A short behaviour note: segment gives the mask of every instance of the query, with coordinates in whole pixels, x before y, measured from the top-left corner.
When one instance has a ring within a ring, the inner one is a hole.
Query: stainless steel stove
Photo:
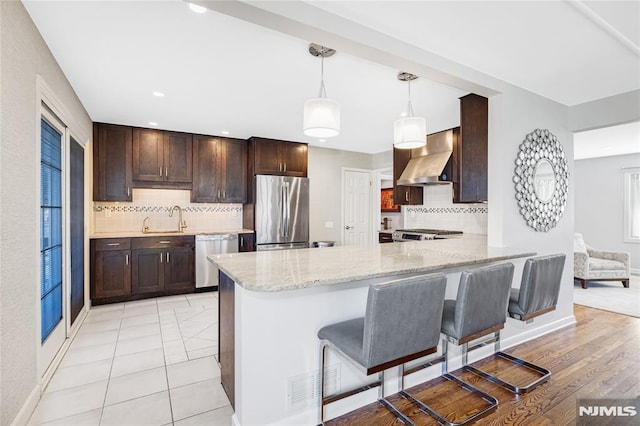
[[[461,231],[442,230],[432,229],[399,229],[393,232],[392,237],[394,242],[413,241],[433,240],[440,239],[450,238],[451,236],[462,235]]]

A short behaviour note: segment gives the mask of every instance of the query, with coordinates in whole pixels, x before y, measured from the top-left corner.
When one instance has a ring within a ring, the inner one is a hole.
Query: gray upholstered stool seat
[[[414,424],[408,418],[384,398],[384,370],[424,356],[436,352],[439,339],[440,324],[447,278],[441,274],[432,274],[397,280],[369,287],[365,317],[353,319],[324,327],[317,332],[320,340],[320,382],[321,386],[319,410],[320,423],[324,423],[324,406],[330,403],[376,386],[379,387],[377,400],[406,424]],[[324,394],[324,366],[327,347],[351,361],[367,374],[380,373],[376,382],[326,398]]]

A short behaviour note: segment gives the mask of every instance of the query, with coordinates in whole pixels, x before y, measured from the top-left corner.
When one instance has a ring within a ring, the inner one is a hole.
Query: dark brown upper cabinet
[[[412,149],[403,149],[393,148],[393,199],[395,205],[419,205],[423,204],[423,188],[421,187],[397,185],[397,181],[400,177],[411,157],[412,153]]]
[[[94,175],[93,190],[93,201],[132,201],[132,190],[133,186],[132,175],[132,131],[131,127],[100,123],[94,123],[93,130],[93,171]]]
[[[307,177],[308,150],[307,145],[308,144],[262,138],[254,137],[250,138],[249,154],[250,174],[277,175],[299,177]]]
[[[246,140],[197,135],[193,136],[193,188],[191,194],[191,202],[232,203],[246,203],[247,145]]]
[[[475,94],[470,94],[460,98],[460,133],[454,146],[453,155],[453,171],[454,203],[470,203],[487,202],[488,196],[488,99]]]
[[[152,129],[134,128],[132,132],[133,166],[133,177],[136,187],[157,188],[191,189],[192,175],[192,134],[163,131]]]

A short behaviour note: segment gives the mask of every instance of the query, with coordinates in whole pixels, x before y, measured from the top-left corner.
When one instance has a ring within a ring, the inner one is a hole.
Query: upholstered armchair
[[[598,250],[586,245],[580,233],[575,233],[574,238],[574,278],[581,282],[582,288],[587,289],[587,280],[608,281],[621,281],[625,288],[629,288],[630,270],[630,254],[625,252],[617,252]]]

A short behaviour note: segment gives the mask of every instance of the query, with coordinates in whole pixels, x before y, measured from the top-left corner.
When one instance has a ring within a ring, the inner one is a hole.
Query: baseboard
[[[40,399],[41,391],[42,387],[38,383],[31,392],[22,406],[18,413],[14,419],[9,426],[23,426],[27,424]]]
[[[636,276],[640,276],[640,269],[630,269],[630,274]]]
[[[501,349],[506,349],[534,339],[550,333],[565,327],[577,323],[575,316],[572,313],[571,315],[543,325],[538,327],[530,326],[523,323],[522,321],[514,320],[524,331],[519,332],[517,335],[501,339]],[[511,324],[511,318],[508,318],[507,324]],[[531,330],[526,330],[529,326]]]

